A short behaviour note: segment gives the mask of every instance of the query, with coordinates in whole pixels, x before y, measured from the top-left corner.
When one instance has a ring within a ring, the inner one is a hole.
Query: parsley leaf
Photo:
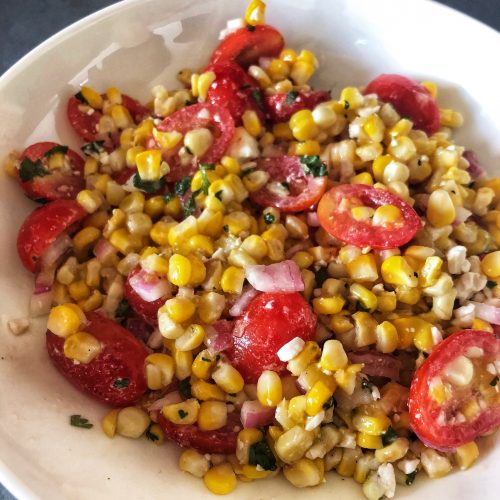
[[[165,203],[168,203],[174,199],[176,195],[174,194],[176,193],[169,192],[163,195],[163,200],[164,198]]]
[[[58,145],[56,145],[45,153],[44,156],[45,157],[47,158],[55,154],[59,153],[66,154],[68,150],[68,146]]]
[[[48,171],[45,170],[40,160],[33,162],[26,157],[20,163],[19,171],[19,175],[22,181],[25,182],[32,180],[36,177],[43,177],[48,175]]]
[[[249,464],[257,466],[258,465],[265,470],[269,470],[274,471],[277,467],[276,463],[276,459],[269,446],[266,441],[261,441],[251,445],[249,449]]]
[[[214,164],[200,164],[200,170],[202,178],[202,181],[200,189],[205,195],[208,195],[208,190],[211,183],[210,182],[207,175],[207,171],[210,170],[214,170],[215,168]]]
[[[73,96],[79,101],[84,104],[88,104],[87,100],[86,100],[81,91],[80,91]]]
[[[295,91],[291,91],[287,93],[285,99],[285,103],[289,105],[293,104],[299,95],[299,93]]]
[[[492,280],[488,280],[486,286],[490,289],[495,288],[497,286],[497,282]]]
[[[118,378],[114,381],[113,386],[116,388],[121,390],[127,388],[130,384],[130,379],[128,378]]]
[[[95,156],[93,157],[99,156],[103,151],[104,153],[104,146],[103,148],[104,141],[93,141],[83,145],[81,148],[82,152],[87,156]]]
[[[256,104],[259,108],[260,110],[264,111],[264,107],[262,94],[260,90],[258,89],[254,89],[251,94],[252,97]]]
[[[327,173],[327,168],[325,164],[321,161],[319,156],[315,155],[305,155],[300,157],[300,163],[301,163],[305,173],[308,175],[312,175],[315,177],[326,176],[328,172]]]
[[[271,224],[275,222],[275,216],[271,213],[265,213],[263,217],[265,223],[267,224]]]
[[[115,315],[118,318],[125,318],[130,312],[130,306],[127,300],[126,299],[122,299],[119,303],[116,310]]]
[[[185,176],[180,180],[175,183],[175,185],[174,189],[176,194],[180,197],[184,195],[189,188],[190,187],[191,179],[189,176]]]
[[[406,474],[406,478],[405,483],[407,486],[411,486],[413,483],[417,474],[417,470],[413,471],[413,472]]]
[[[179,384],[178,388],[179,392],[184,399],[190,399],[192,396],[191,390],[190,377],[187,377],[180,381]]]
[[[499,378],[500,377],[496,376],[490,381],[489,385],[494,387],[495,386],[496,386],[499,380]]]
[[[198,190],[193,193],[192,194],[184,204],[183,209],[185,219],[186,218],[190,216],[196,209],[196,204],[195,200],[196,196],[200,193],[200,190]]]
[[[89,420],[85,418],[80,415],[71,415],[70,418],[70,425],[73,426],[82,428],[89,429],[93,427],[93,424],[88,421]]]
[[[327,267],[321,267],[316,271],[315,275],[315,279],[316,287],[321,287],[328,277]]]
[[[147,193],[155,193],[159,191],[164,187],[165,183],[164,177],[154,181],[140,179],[141,178],[138,172],[133,176],[133,185],[138,189]]]
[[[382,440],[383,446],[387,446],[392,443],[397,439],[398,439],[398,436],[395,430],[391,427],[389,427],[382,435]]]

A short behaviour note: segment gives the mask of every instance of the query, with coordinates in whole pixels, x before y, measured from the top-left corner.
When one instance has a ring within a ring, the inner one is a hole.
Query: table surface
[[[89,14],[114,3],[114,0],[43,0],[2,0],[3,11],[0,20],[0,75],[24,55],[37,45],[58,31]],[[499,0],[441,0],[441,2],[480,20],[500,31],[500,17]],[[15,500],[13,496],[0,484],[0,500]]]

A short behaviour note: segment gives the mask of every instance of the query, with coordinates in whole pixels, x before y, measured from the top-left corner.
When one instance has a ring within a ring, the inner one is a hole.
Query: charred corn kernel
[[[455,206],[448,192],[443,189],[437,189],[430,194],[426,213],[427,219],[432,226],[438,228],[446,226],[452,223],[456,216]]]
[[[381,268],[382,277],[385,282],[394,285],[398,285],[410,287],[416,287],[418,284],[418,279],[415,275],[414,271],[410,266],[405,258],[401,256],[392,256],[383,261]]]
[[[215,359],[210,353],[207,348],[199,353],[195,358],[192,365],[192,373],[199,379],[204,380],[208,380],[211,376],[212,369],[215,363]]]
[[[293,135],[296,139],[300,141],[304,141],[309,139],[313,139],[319,131],[313,119],[311,110],[304,109],[297,112],[293,114],[289,121],[289,125]]]
[[[456,449],[454,454],[455,460],[460,469],[463,470],[468,469],[477,459],[479,455],[479,450],[475,442],[473,441],[466,444],[460,446]]]
[[[226,397],[225,392],[221,388],[214,384],[207,382],[203,380],[197,380],[192,383],[191,388],[191,392],[194,397],[201,401],[225,401]]]
[[[393,205],[381,205],[375,210],[372,221],[373,225],[378,226],[385,226],[390,225],[395,222],[401,219],[401,212],[399,208]]]
[[[140,178],[145,181],[157,181],[166,174],[168,173],[168,169],[166,167],[166,163],[163,162],[161,150],[148,150],[139,153],[134,157]]]
[[[266,243],[262,237],[258,235],[250,235],[243,241],[240,248],[256,260],[260,260],[267,255],[267,247]]]
[[[350,183],[352,184],[356,184],[373,185],[374,182],[372,176],[368,172],[364,172],[359,174],[352,177],[351,176]],[[356,207],[352,209],[352,210],[354,214],[355,208],[370,208],[368,207]]]
[[[319,346],[316,342],[312,341],[305,342],[305,344],[301,352],[291,360],[287,363],[287,368],[293,375],[298,376],[306,369],[308,365],[320,356],[321,350]]]
[[[175,297],[166,301],[164,306],[167,312],[171,319],[177,323],[182,323],[187,321],[194,315],[196,308],[195,304],[190,300],[186,298],[182,297]]]
[[[332,397],[336,384],[333,378],[327,378],[329,379],[318,380],[306,394],[306,412],[309,416],[313,416],[319,413],[323,409],[323,405]]]
[[[381,436],[376,436],[364,433],[365,432],[357,432],[356,444],[362,448],[376,450],[383,447],[382,440]]]
[[[158,353],[154,353],[147,356],[145,360],[145,371],[148,388],[152,390],[159,390],[164,388],[169,385],[172,381],[175,371],[174,361],[172,357],[166,354]]]
[[[324,480],[324,467],[322,459],[311,460],[307,458],[302,458],[292,465],[286,465],[283,469],[283,473],[286,479],[297,488],[312,487],[321,484]]]
[[[175,340],[175,346],[178,351],[190,351],[199,347],[202,343],[205,336],[205,329],[200,325],[194,324],[190,324],[186,329],[183,335],[182,335]]]
[[[397,461],[405,456],[409,448],[409,443],[408,439],[404,438],[397,438],[396,440],[387,446],[379,449],[375,452],[375,457],[380,463],[393,462]]]
[[[103,198],[101,194],[97,191],[90,190],[84,189],[77,194],[76,200],[87,212],[91,214],[95,212],[99,209],[103,202]]]
[[[217,401],[203,401],[200,406],[197,423],[198,427],[203,431],[207,431],[219,429],[225,426],[227,422],[227,406],[225,402]]]
[[[449,473],[452,468],[450,460],[446,457],[439,454],[435,449],[425,448],[422,452],[420,457],[422,466],[425,471],[430,478],[437,478],[442,477]]]
[[[259,377],[257,384],[257,396],[260,403],[264,406],[268,407],[277,406],[283,397],[281,380],[279,376],[276,372],[268,370],[264,370]]]
[[[231,493],[237,487],[237,479],[232,467],[229,463],[222,463],[211,468],[203,477],[205,485],[210,492],[219,495],[225,495]]]
[[[78,301],[83,300],[89,297],[91,292],[89,286],[83,280],[75,281],[68,286],[68,290],[69,294],[73,300]]]
[[[101,351],[101,345],[98,339],[89,333],[80,331],[81,332],[74,333],[64,339],[64,355],[68,358],[83,364],[87,364],[88,363],[98,356]]]
[[[486,276],[492,280],[496,279],[500,277],[500,251],[495,251],[488,254],[482,259],[481,264],[481,269]]]
[[[352,87],[345,87],[341,92],[340,98],[339,102],[343,105],[344,109],[358,109],[363,104],[364,100],[363,96],[358,88]]]
[[[187,472],[195,476],[200,478],[204,476],[208,471],[210,467],[210,462],[206,455],[201,453],[196,450],[190,448],[185,450],[184,450],[179,458],[179,467],[182,471]]]
[[[101,95],[92,88],[87,86],[83,86],[80,90],[81,95],[83,96],[85,100],[92,108],[97,109],[102,109],[103,105],[103,100]]]
[[[386,353],[390,353],[394,351],[398,347],[399,339],[398,332],[396,328],[393,324],[388,321],[384,321],[378,325],[375,330],[376,338],[376,347],[379,352]]]
[[[353,283],[350,287],[350,294],[355,297],[365,310],[372,312],[377,308],[377,296],[371,291],[362,285],[358,283]]]
[[[360,255],[355,258],[346,264],[347,271],[350,278],[356,281],[366,282],[372,282],[378,279],[377,263],[373,254],[369,253],[369,254]]]
[[[284,462],[291,465],[301,459],[313,443],[314,439],[314,435],[313,432],[307,431],[301,426],[297,425],[286,431],[278,437],[275,443],[275,450],[279,458]]]
[[[292,260],[300,267],[298,268],[304,269],[308,268],[313,264],[314,260],[314,258],[308,252],[302,251],[300,251],[293,255]]]
[[[81,326],[85,321],[85,315],[81,309],[75,304],[61,304],[52,308],[49,314],[47,327],[51,332],[60,337],[67,337],[78,332]]]
[[[241,292],[245,278],[245,272],[243,269],[233,266],[229,266],[224,272],[221,279],[221,286],[224,292],[229,293],[241,293]]]
[[[313,309],[316,314],[336,314],[340,312],[345,304],[345,299],[339,295],[334,297],[320,297],[313,299]]]
[[[238,393],[243,389],[244,385],[244,381],[240,373],[234,367],[227,363],[221,363],[212,374],[212,378],[221,389],[230,394]]]
[[[118,414],[122,409],[113,409],[105,415],[101,422],[101,426],[103,431],[108,438],[113,438],[116,433],[117,422]]]
[[[193,424],[197,421],[200,405],[196,399],[191,398],[180,403],[172,404],[163,407],[162,412],[165,418],[166,418],[175,424],[182,425],[189,425]]]
[[[336,340],[328,340],[323,344],[322,354],[320,360],[320,367],[325,370],[334,371],[338,369],[342,369],[346,367],[348,363],[348,359],[344,349],[340,341]]]
[[[379,436],[387,430],[391,424],[390,419],[383,413],[381,412],[375,415],[367,415],[360,413],[355,414],[352,420],[352,423],[354,427],[358,432],[362,432],[371,435],[375,436]]]
[[[139,438],[146,431],[150,424],[150,419],[147,413],[143,410],[137,407],[126,407],[119,410],[116,423],[116,431],[119,435],[135,439]]]
[[[194,156],[199,157],[203,156],[209,149],[213,142],[213,136],[209,129],[205,128],[197,128],[199,129],[194,129],[187,132],[184,137],[184,145]]]
[[[472,329],[490,332],[493,333],[494,330],[490,323],[487,322],[478,318],[475,318],[472,323]]]
[[[188,285],[190,281],[191,277],[191,264],[190,260],[182,255],[178,254],[173,254],[169,261],[169,265],[168,276],[170,282],[175,285],[180,287]]]
[[[155,140],[159,145],[162,150],[168,150],[173,148],[178,145],[183,137],[181,133],[174,131],[166,132],[162,132],[155,128],[152,129],[152,134]]]

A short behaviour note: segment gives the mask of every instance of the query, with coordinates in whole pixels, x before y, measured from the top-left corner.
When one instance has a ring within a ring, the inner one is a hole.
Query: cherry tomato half
[[[305,210],[318,202],[326,189],[327,183],[326,175],[315,177],[306,173],[299,157],[293,156],[281,156],[269,158],[262,158],[257,160],[257,169],[267,171],[271,178],[264,187],[252,193],[251,197],[254,202],[263,207],[275,207],[284,212],[297,212]]]
[[[305,109],[312,109],[319,103],[324,102],[330,99],[330,91],[300,91],[296,92],[280,93],[265,97],[265,105],[268,116],[273,123],[288,121],[295,112]]]
[[[421,129],[430,135],[436,132],[440,126],[440,113],[438,105],[427,89],[415,81],[402,75],[394,74],[382,74],[370,82],[365,90],[365,94],[376,93],[381,101],[391,103],[402,117],[407,117],[412,120],[416,129]]]
[[[17,239],[17,248],[18,254],[22,263],[27,270],[34,272],[38,270],[40,266],[39,261],[45,250],[60,236],[66,231],[70,232],[73,226],[84,218],[87,214],[83,207],[73,200],[55,200],[34,210],[28,216],[23,223],[19,231]]]
[[[320,224],[326,231],[336,238],[347,243],[360,247],[368,246],[379,249],[396,248],[410,241],[421,227],[422,223],[414,209],[397,196],[390,192],[365,185],[357,184],[344,184],[333,187],[321,198],[317,211]],[[352,217],[351,209],[356,206],[364,206],[375,208],[383,205],[393,205],[400,209],[401,215],[400,220],[385,226],[374,226],[371,222],[371,218],[367,221],[357,221]]]
[[[198,128],[207,128],[212,132],[213,142],[210,148],[198,161],[202,163],[215,163],[223,156],[229,145],[234,134],[234,121],[229,111],[224,107],[203,103],[199,103],[182,108],[164,119],[157,127],[159,131],[166,132],[176,131],[185,134],[189,131]],[[170,167],[170,172],[166,177],[169,182],[177,181],[188,175],[193,175],[198,168],[198,163],[194,160],[184,165],[177,154],[182,145],[182,141],[177,147],[167,152],[166,159]]]
[[[173,423],[164,417],[162,413],[158,411],[157,416],[157,421],[168,437],[173,440],[182,447],[191,447],[203,453],[230,454],[235,452],[238,432],[242,427],[238,412],[233,412],[228,414],[228,420],[226,425],[219,429],[211,431],[203,431],[196,425],[178,425]]]
[[[40,142],[31,145],[23,151],[20,157],[20,166],[18,172],[18,179],[27,196],[36,201],[52,201],[56,199],[74,199],[79,191],[85,188],[83,174],[84,160],[74,151],[54,142]],[[64,154],[64,162],[58,169],[49,169],[49,158],[55,154]]]
[[[214,52],[211,59],[211,63],[218,63],[228,61],[233,61],[245,67],[255,63],[262,57],[277,57],[284,47],[284,39],[280,32],[273,27],[268,25],[258,25],[254,27],[243,27],[225,37]]]
[[[233,347],[227,354],[233,366],[239,370],[246,383],[256,383],[263,370],[273,370],[280,374],[286,372],[286,364],[277,357],[277,351],[295,337],[299,337],[306,341],[314,339],[317,319],[308,304],[299,293],[262,293],[252,300],[241,317],[237,320],[233,331],[234,343]]]
[[[77,363],[64,355],[64,345],[65,339],[57,336],[48,330],[46,337],[46,343],[49,356],[56,367],[65,377],[71,383],[80,390],[95,399],[114,406],[125,406],[137,402],[147,389],[144,371],[144,362],[148,353],[144,345],[127,330],[114,321],[95,312],[91,312],[86,315],[88,323],[81,329],[94,336],[101,344],[101,352],[87,364]]]
[[[237,124],[241,123],[241,117],[246,110],[254,110],[263,120],[263,113],[259,105],[262,105],[261,98],[261,91],[257,82],[252,78],[237,64],[230,61],[223,62],[225,63],[212,64],[207,67],[205,71],[212,71],[216,74],[216,79],[211,85],[208,91],[207,101],[212,104],[227,108],[230,113]]]
[[[474,439],[500,425],[500,393],[497,386],[498,378],[494,367],[500,362],[500,340],[492,333],[474,330],[463,330],[454,333],[436,346],[429,356],[417,370],[410,388],[409,401],[410,422],[413,430],[425,445],[444,451],[451,450]]]

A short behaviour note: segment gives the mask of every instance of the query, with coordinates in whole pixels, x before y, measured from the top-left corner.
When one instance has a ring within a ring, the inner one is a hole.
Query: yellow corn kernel
[[[353,329],[353,325],[349,318],[343,315],[332,315],[330,322],[330,327],[336,335],[341,335],[347,333]]]
[[[277,406],[283,397],[281,380],[279,376],[276,372],[268,370],[264,370],[259,377],[257,384],[257,396],[259,401],[263,406],[270,407]]]
[[[191,190],[194,192],[200,190],[205,179],[207,179],[210,184],[219,179],[219,176],[212,170],[207,170],[202,173],[202,171],[198,170],[193,177],[191,181]]]
[[[468,469],[477,459],[479,455],[479,450],[475,442],[473,441],[466,444],[460,446],[456,449],[454,454],[457,464],[461,470]]]
[[[83,280],[75,281],[68,286],[68,291],[70,296],[73,300],[78,301],[86,299],[90,296],[90,289],[88,285]]]
[[[101,307],[104,299],[103,294],[98,290],[93,290],[89,297],[86,299],[78,302],[79,307],[85,312],[93,311]]]
[[[139,249],[142,245],[141,238],[137,235],[131,235],[126,229],[122,228],[116,230],[110,235],[109,240],[112,245],[119,251],[123,254],[127,254],[135,250]]]
[[[350,287],[350,294],[355,297],[364,309],[368,311],[373,312],[377,307],[378,302],[377,297],[374,293],[362,285],[358,283],[353,283]]]
[[[100,207],[104,201],[102,195],[97,191],[90,190],[84,189],[77,194],[76,200],[87,212],[91,214],[97,211]]]
[[[192,396],[201,401],[225,401],[226,397],[225,392],[221,388],[214,384],[207,382],[203,380],[197,380],[192,383],[191,388]]]
[[[367,282],[372,282],[378,280],[378,272],[375,257],[372,253],[367,254],[363,254],[356,257],[346,264],[347,271],[350,278],[356,281]]]
[[[397,206],[391,205],[382,205],[377,208],[374,213],[373,217],[372,222],[374,226],[389,226],[401,219],[401,212]]]
[[[299,395],[290,399],[288,407],[288,416],[297,423],[304,424],[306,419],[306,402],[307,400],[306,395]]]
[[[402,318],[397,318],[392,321],[398,332],[399,341],[398,348],[401,349],[406,349],[410,347],[417,337],[417,344],[427,352],[430,348],[429,343],[432,342],[432,324],[421,318],[417,317],[400,317]]]
[[[185,134],[184,139],[184,144],[188,151],[195,156],[199,158],[203,156],[208,150],[211,146],[214,140],[212,134],[208,128],[198,128],[189,131]]]
[[[384,172],[386,168],[390,163],[394,161],[394,158],[390,155],[384,155],[380,156],[373,161],[372,167],[373,175],[376,181],[381,182],[383,181]]]
[[[87,364],[88,363],[98,356],[101,351],[101,344],[98,339],[89,333],[80,331],[81,332],[74,333],[64,339],[64,355],[68,358],[83,364]]]
[[[204,476],[203,478],[206,488],[213,493],[220,495],[225,495],[231,493],[237,487],[237,479],[232,467],[229,463],[223,463],[212,467]]]
[[[419,273],[419,282],[420,286],[424,287],[431,286],[435,285],[438,279],[441,274],[441,270],[443,261],[440,257],[435,256],[431,256],[426,258],[424,265],[421,269]]]
[[[339,101],[345,109],[357,109],[362,105],[364,101],[364,97],[358,89],[354,87],[345,87],[341,92],[340,99]]]
[[[138,191],[134,191],[125,197],[120,204],[119,208],[127,214],[138,212],[142,212],[144,208],[145,201],[145,197],[143,193]]]
[[[381,312],[390,312],[395,310],[397,305],[397,298],[395,292],[389,292],[385,291],[377,295],[377,310]]]
[[[335,380],[339,387],[343,389],[348,395],[352,395],[354,391],[356,384],[356,377],[363,367],[363,364],[351,364],[346,369],[338,370],[334,373]]]
[[[310,267],[313,263],[314,259],[310,253],[304,251],[300,251],[293,255],[292,260],[302,269],[306,269]]]
[[[440,122],[441,126],[446,127],[456,128],[462,126],[464,121],[462,114],[452,109],[442,108],[440,110]]]
[[[252,110],[246,110],[242,116],[242,122],[244,127],[251,136],[256,137],[260,136],[262,134],[263,128],[260,120],[256,112]]]
[[[206,269],[205,265],[202,260],[198,257],[194,255],[189,255],[188,259],[191,265],[191,273],[189,283],[189,285],[195,287],[201,284],[205,280],[206,276]]]
[[[113,120],[117,128],[124,129],[134,125],[133,119],[130,113],[126,107],[120,104],[115,104],[111,106],[110,112]]]
[[[140,178],[145,181],[157,181],[167,173],[168,173],[166,166],[162,158],[162,154],[160,150],[148,150],[139,153],[134,157]]]
[[[372,344],[376,342],[375,329],[377,324],[373,317],[368,313],[363,311],[359,311],[351,315],[355,322],[355,343],[357,347],[363,347]]]
[[[198,415],[197,426],[203,431],[209,431],[219,429],[225,426],[227,422],[227,406],[225,402],[219,401],[205,401],[201,403]]]
[[[221,363],[212,374],[213,379],[219,387],[229,394],[234,394],[239,392],[243,390],[244,384],[243,378],[239,372],[233,367],[227,363]]]
[[[293,135],[296,139],[300,141],[304,141],[309,139],[313,139],[319,131],[313,119],[312,112],[306,109],[305,110],[301,110],[293,114],[289,121],[289,125]]]
[[[386,353],[390,353],[394,351],[398,346],[399,340],[398,332],[396,328],[393,324],[388,321],[384,321],[378,325],[375,330],[376,338],[376,347],[379,352]]]
[[[166,301],[164,306],[168,314],[173,321],[177,323],[182,323],[189,320],[193,316],[195,312],[196,308],[195,304],[190,300],[186,298],[182,297],[175,297]]]
[[[314,140],[305,140],[305,141],[297,143],[292,154],[301,156],[305,155],[309,155],[313,156],[315,155],[319,155],[321,151],[321,147],[318,141]]]
[[[116,433],[116,430],[118,414],[122,409],[113,409],[105,415],[101,422],[102,429],[105,435],[110,438],[113,438]]]
[[[233,234],[238,235],[242,232],[245,232],[249,230],[251,226],[251,217],[246,213],[242,211],[235,211],[223,217],[223,223],[227,228],[228,231]]]
[[[211,373],[213,368],[215,364],[215,358],[210,353],[207,348],[199,353],[195,358],[192,365],[192,373],[199,379],[203,380],[207,380],[211,377]]]
[[[174,361],[172,357],[166,354],[158,353],[154,353],[147,356],[145,360],[145,371],[148,388],[152,390],[159,390],[168,386],[172,381],[175,372]]]
[[[116,431],[119,435],[135,439],[139,438],[148,428],[150,424],[150,419],[147,413],[143,410],[137,407],[127,407],[120,410],[117,416]]]
[[[224,272],[221,279],[221,287],[225,293],[231,293],[242,293],[241,292],[245,278],[245,272],[243,269],[233,266],[229,266]]]
[[[190,425],[196,423],[200,407],[199,402],[195,399],[189,399],[180,403],[172,404],[163,407],[162,412],[165,418],[166,418],[175,424],[182,425]]]
[[[340,312],[345,304],[345,299],[339,295],[334,297],[320,297],[313,299],[313,309],[316,314],[336,314]]]
[[[369,116],[366,120],[363,125],[363,130],[368,137],[372,142],[377,143],[381,142],[384,137],[385,127],[384,123],[378,114],[374,113]]]
[[[437,99],[438,95],[438,88],[436,83],[429,81],[425,81],[421,82],[421,84],[431,95],[434,99]]]
[[[425,448],[422,452],[420,457],[421,459],[421,463],[423,468],[430,478],[436,478],[443,477],[451,471],[452,467],[450,460],[445,456],[439,454],[435,449]]]
[[[86,227],[75,234],[72,240],[74,249],[78,254],[84,255],[84,253],[86,257],[91,246],[97,242],[101,236],[101,231],[94,227]]]
[[[277,140],[287,141],[291,141],[294,136],[290,124],[286,122],[281,123],[273,124],[272,132]]]
[[[173,148],[178,145],[183,137],[181,133],[175,131],[167,132],[161,132],[154,128],[152,130],[152,134],[155,140],[159,145],[162,150],[168,150]]]
[[[150,236],[154,243],[159,244],[157,245],[165,246],[169,244],[168,239],[169,230],[177,224],[174,222],[167,222],[160,220],[153,225],[150,232]]]
[[[481,268],[484,274],[490,279],[494,280],[500,277],[500,251],[496,251],[489,253],[482,259],[481,264]]]
[[[356,464],[361,456],[361,451],[358,447],[354,449],[344,449],[342,455],[340,462],[336,468],[336,472],[340,475],[344,477],[351,477],[354,475],[356,468]]]
[[[191,277],[191,264],[190,260],[182,255],[178,254],[173,254],[169,261],[169,265],[168,276],[170,282],[175,285],[181,287],[186,286],[189,284]]]
[[[257,235],[250,235],[243,241],[241,245],[241,249],[256,260],[260,260],[267,255],[267,246],[265,240],[261,236]]]
[[[305,342],[305,344],[301,352],[287,363],[287,368],[293,375],[298,376],[306,369],[308,365],[320,356],[321,350],[319,346],[316,342],[312,341]]]
[[[47,327],[51,332],[60,337],[67,337],[78,332],[81,326],[85,321],[85,315],[81,309],[75,304],[61,304],[52,308],[49,314]]]
[[[324,405],[332,396],[336,387],[335,379],[329,377],[317,381],[309,390],[306,395],[306,412],[309,416],[313,416],[322,411]]]
[[[315,65],[307,60],[301,60],[297,59],[292,65],[290,76],[296,85],[303,85],[307,83],[314,73],[315,69]]]
[[[200,325],[194,324],[190,324],[186,329],[183,335],[182,335],[175,340],[175,346],[178,351],[191,351],[195,349],[201,345],[205,336],[205,329]]]
[[[338,369],[342,369],[346,367],[348,363],[348,359],[344,349],[340,341],[336,340],[327,340],[323,346],[322,353],[319,364],[321,368],[325,370],[334,371]]]
[[[437,189],[430,194],[426,214],[427,219],[432,226],[438,228],[446,226],[452,223],[456,216],[455,206],[448,192],[443,189]]]
[[[416,287],[418,284],[418,279],[415,275],[414,271],[410,266],[405,258],[401,256],[392,256],[383,261],[381,268],[382,277],[385,282],[390,284],[411,287]]]
[[[255,26],[261,24],[265,24],[265,16],[266,4],[261,0],[252,0],[249,4],[246,10],[245,15],[245,21],[247,25]]]
[[[82,86],[80,91],[85,100],[92,108],[97,109],[102,109],[103,105],[103,100],[101,95],[92,88],[87,86]]]
[[[349,182],[352,184],[361,184],[368,185],[372,186],[374,183],[372,176],[367,172],[363,172],[359,174],[352,177],[351,178]],[[368,207],[354,207],[357,208],[370,208]],[[353,217],[354,215],[354,211],[355,209],[353,207]],[[373,211],[372,209],[372,214],[370,215],[373,215]]]
[[[224,166],[227,172],[232,174],[239,175],[241,168],[239,163],[237,159],[233,157],[229,156],[224,156],[220,161],[222,165],[223,166]]]
[[[285,463],[292,464],[302,458],[313,443],[314,439],[314,433],[305,430],[302,426],[296,425],[279,436],[275,442],[275,450],[279,458]]]
[[[222,212],[205,209],[199,217],[197,223],[198,229],[200,233],[215,238],[219,237],[222,232],[223,228],[223,216]],[[211,187],[215,184],[214,182]]]
[[[270,77],[273,82],[278,82],[280,83],[287,79],[290,73],[290,65],[286,62],[281,59],[273,58],[270,63],[266,70],[267,73]],[[285,90],[282,88],[278,91],[288,91],[292,90],[291,85],[289,85],[288,88],[290,90]]]
[[[403,286],[397,286],[396,289],[396,295],[399,302],[410,305],[414,305],[418,303],[421,298],[422,294],[422,290],[419,288],[411,288]]]
[[[387,430],[391,424],[391,421],[384,413],[380,412],[374,415],[369,415],[361,413],[355,414],[352,420],[353,427],[359,432],[362,432],[371,435],[375,436],[379,436]]]
[[[292,465],[286,465],[283,469],[283,473],[286,479],[293,485],[298,488],[311,487],[321,484],[324,480],[324,465],[323,460],[319,458],[314,460],[311,460],[306,458],[302,458]]]
[[[485,331],[492,333],[494,332],[494,330],[490,323],[487,322],[478,318],[475,318],[472,323],[472,329],[478,330]]]
[[[182,471],[187,472],[195,476],[200,478],[204,476],[208,471],[210,467],[210,463],[207,457],[199,452],[193,449],[189,448],[182,452],[181,456],[179,458],[179,467]]]
[[[226,302],[224,295],[214,292],[207,292],[200,297],[198,305],[198,313],[201,320],[205,323],[210,324],[219,319],[224,309]],[[213,275],[211,275],[209,279],[214,279],[218,289],[220,278],[216,278],[219,271],[215,271]]]
[[[210,87],[215,80],[216,76],[213,71],[208,71],[199,75],[197,82],[197,88],[198,100],[202,102],[206,100],[207,94]]]
[[[357,445],[363,448],[368,449],[372,449],[376,450],[383,447],[382,440],[381,436],[376,436],[364,433],[365,432],[358,432],[356,441]]]
[[[357,221],[361,222],[370,220],[373,217],[374,211],[372,208],[364,206],[356,206],[358,207],[353,207],[351,210],[351,214],[353,218]]]

